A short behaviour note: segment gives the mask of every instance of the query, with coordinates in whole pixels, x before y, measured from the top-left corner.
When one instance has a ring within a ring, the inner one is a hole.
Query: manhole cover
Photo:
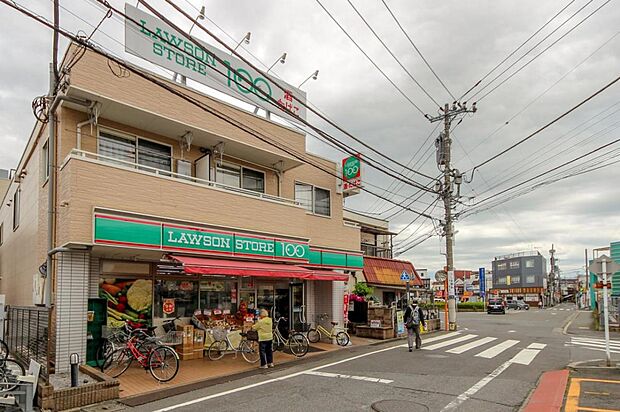
[[[376,402],[371,405],[371,410],[379,412],[399,412],[403,411],[414,412],[428,412],[429,408],[425,405],[420,403],[413,402],[410,400],[382,400]]]
[[[447,355],[433,354],[428,354],[430,355],[426,355],[426,357],[431,358],[448,358],[448,356]]]

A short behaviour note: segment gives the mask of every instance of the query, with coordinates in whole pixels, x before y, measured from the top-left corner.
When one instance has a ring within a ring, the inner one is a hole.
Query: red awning
[[[183,264],[186,274],[213,275],[246,276],[281,278],[294,278],[310,280],[348,281],[348,275],[326,270],[313,270],[300,267],[295,265],[259,262],[226,260],[184,256],[170,255],[169,257]]]

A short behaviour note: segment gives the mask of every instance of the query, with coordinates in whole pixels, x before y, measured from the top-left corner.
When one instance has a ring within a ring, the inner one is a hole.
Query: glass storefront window
[[[204,311],[212,311],[216,309],[221,310],[223,314],[235,314],[237,311],[237,283],[233,281],[221,280],[200,280],[200,308]]]
[[[175,316],[186,317],[191,317],[198,306],[198,282],[189,280],[156,280],[155,285],[155,301],[154,316],[160,318],[177,317]]]

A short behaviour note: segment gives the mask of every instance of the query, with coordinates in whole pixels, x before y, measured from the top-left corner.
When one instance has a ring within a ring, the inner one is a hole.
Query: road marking
[[[543,349],[547,346],[546,344],[538,343],[532,343],[526,348],[533,349]]]
[[[472,349],[483,345],[489,342],[496,340],[498,338],[492,337],[486,337],[481,339],[480,339],[452,349],[447,350],[446,352],[457,354],[460,354]]]
[[[458,343],[477,337],[477,335],[473,334],[470,334],[462,336],[446,341],[445,341],[421,348],[424,350],[433,350],[438,349]]]
[[[515,330],[510,330],[506,333],[514,333],[517,331]]]
[[[492,372],[488,375],[482,379],[447,405],[441,410],[443,412],[457,409],[461,404],[467,400],[490,382],[495,378],[500,375],[503,371],[509,367],[511,363],[510,361],[506,361]]]
[[[596,351],[606,352],[606,350],[603,346],[603,348],[599,347],[593,347],[585,345],[582,346],[585,346],[585,349]],[[574,342],[573,344],[566,344],[563,346],[568,347],[574,347],[574,345],[578,343]],[[620,351],[610,349],[610,353],[616,353],[620,354]]]
[[[525,365],[529,365],[532,361],[542,350],[531,349],[527,349],[523,349],[512,358],[509,362],[514,363]]]
[[[422,339],[422,343],[425,344],[440,340],[442,340],[450,337],[459,336],[461,332],[451,332],[444,335],[438,336],[433,337],[425,339]],[[403,344],[399,345],[399,347],[408,347],[408,343]]]
[[[608,396],[610,395],[610,393],[604,392],[586,391],[582,392],[585,394],[597,395]]]
[[[605,343],[605,339],[603,338],[598,338],[578,337],[571,337],[571,340],[574,341],[592,342],[597,343]],[[620,341],[610,339],[609,341],[611,345],[616,345],[620,346]]]
[[[335,378],[350,379],[377,383],[381,383],[388,384],[394,382],[393,380],[370,377],[359,376],[342,374],[325,372],[315,371],[305,372],[306,375],[311,375],[325,377]]]
[[[153,411],[154,412],[166,412],[220,397],[258,387],[276,382],[285,380],[302,375],[306,373],[315,371],[355,360],[402,347],[402,344],[354,356],[327,364],[275,378],[269,379],[244,386],[213,394],[178,404]]]
[[[599,347],[605,347],[606,345],[604,341],[592,341],[576,340],[572,340],[571,342],[572,344],[581,345],[585,345]],[[610,342],[610,348],[620,349],[620,344]]]
[[[520,340],[507,340],[490,348],[474,356],[478,357],[489,358],[493,358],[504,351],[517,344]]]
[[[591,379],[589,378],[571,378],[569,389],[567,395],[565,407],[564,411],[567,412],[588,411],[593,412],[618,412],[618,410],[592,408],[580,406],[579,403],[581,392],[581,382],[592,382],[616,384],[620,384],[620,380]],[[588,393],[585,390],[584,393]]]

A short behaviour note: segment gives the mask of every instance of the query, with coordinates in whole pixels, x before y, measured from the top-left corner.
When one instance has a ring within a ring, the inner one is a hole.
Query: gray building
[[[527,251],[496,257],[492,263],[493,281],[493,293],[501,296],[508,300],[524,300],[531,304],[537,305],[540,300],[544,299],[546,286],[547,268],[546,260],[538,251]]]

